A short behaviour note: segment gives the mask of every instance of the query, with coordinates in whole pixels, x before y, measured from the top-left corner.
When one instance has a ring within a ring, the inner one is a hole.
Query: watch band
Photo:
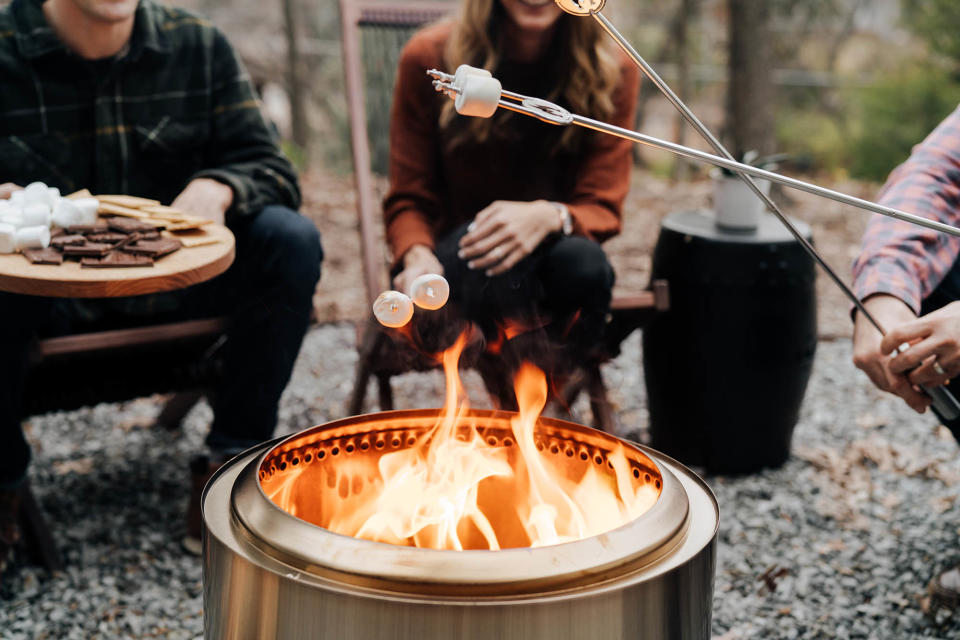
[[[562,235],[567,236],[571,235],[573,230],[573,222],[568,207],[564,204],[559,202],[551,201],[550,203],[557,211],[560,217],[561,223],[561,231]]]

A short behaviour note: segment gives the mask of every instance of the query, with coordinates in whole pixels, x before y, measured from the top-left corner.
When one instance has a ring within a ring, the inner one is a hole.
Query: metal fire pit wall
[[[204,540],[203,545],[205,630],[207,639],[243,638],[270,639],[501,639],[710,639],[716,542],[719,516],[716,498],[698,476],[667,456],[584,426],[560,420],[540,419],[534,436],[539,449],[552,456],[554,466],[574,472],[588,464],[608,473],[607,455],[618,443],[624,446],[635,484],[652,483],[661,493],[652,507],[636,519],[606,533],[563,544],[496,550],[444,551],[392,545],[337,534],[282,510],[263,489],[295,472],[307,488],[334,465],[349,465],[351,460],[413,446],[438,421],[439,410],[412,410],[357,416],[319,426],[251,449],[221,468],[206,486],[203,497]],[[515,448],[507,412],[470,411],[463,428],[479,428],[489,444]]]

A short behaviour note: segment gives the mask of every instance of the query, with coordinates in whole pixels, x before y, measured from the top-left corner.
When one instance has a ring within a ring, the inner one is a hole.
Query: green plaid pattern
[[[252,215],[270,203],[297,209],[301,200],[295,172],[277,145],[276,139],[262,115],[246,71],[222,33],[209,22],[185,10],[161,6],[149,0],[140,0],[129,49],[114,59],[88,62],[71,53],[54,33],[42,14],[41,0],[15,0],[0,12],[0,182],[29,183],[38,179],[67,193],[84,187],[101,194],[131,194],[170,203],[192,178],[211,177],[232,187],[235,199],[227,217]]]

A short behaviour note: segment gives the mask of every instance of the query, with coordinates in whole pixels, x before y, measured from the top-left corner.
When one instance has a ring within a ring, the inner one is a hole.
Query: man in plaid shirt
[[[877,387],[900,396],[915,410],[923,414],[930,405],[930,398],[920,391],[920,385],[935,386],[947,384],[954,395],[960,397],[960,238],[885,217],[872,217],[864,236],[861,253],[854,264],[854,288],[867,309],[888,333],[884,338],[860,313],[855,316],[854,343],[854,363],[864,370]],[[881,194],[880,203],[960,228],[960,111],[959,107],[914,149],[909,159],[892,173]],[[960,606],[960,569],[954,568],[935,578],[930,585],[931,595],[941,603],[954,607]],[[912,345],[903,353],[891,358],[898,346],[905,343]],[[960,424],[947,424],[955,434],[960,433]]]
[[[236,236],[237,259],[225,275],[177,293],[84,305],[81,318],[74,303],[0,293],[0,353],[5,354],[0,372],[0,565],[19,535],[14,521],[18,486],[25,476],[30,452],[21,432],[19,407],[29,340],[38,329],[48,335],[70,333],[90,319],[103,326],[115,321],[129,326],[131,314],[144,315],[148,321],[230,314],[223,382],[215,392],[214,420],[207,443],[221,458],[272,436],[279,398],[287,383],[307,327],[322,257],[319,235],[313,224],[295,211],[301,202],[297,179],[260,112],[248,76],[224,36],[208,22],[183,10],[164,7],[148,0],[15,0],[0,10],[0,179],[0,198],[35,180],[69,193],[78,189],[148,197],[227,225]],[[190,535],[199,534],[199,520],[195,509]]]

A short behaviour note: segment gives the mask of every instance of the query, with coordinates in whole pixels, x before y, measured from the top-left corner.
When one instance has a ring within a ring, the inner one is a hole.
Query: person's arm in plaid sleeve
[[[861,254],[854,264],[854,289],[868,310],[890,334],[886,341],[859,313],[855,318],[854,341],[854,361],[878,387],[903,397],[913,409],[923,412],[930,400],[914,386],[942,384],[949,375],[960,374],[960,353],[953,371],[947,366],[948,358],[944,351],[936,361],[949,374],[945,376],[934,371],[934,354],[945,349],[944,342],[953,339],[948,335],[951,319],[938,317],[951,314],[948,307],[920,322],[916,318],[922,300],[936,288],[952,267],[960,251],[960,239],[893,219],[879,216],[871,219],[863,239]],[[881,194],[880,203],[956,226],[960,220],[960,112],[958,108],[922,143],[915,148],[910,158],[892,173]],[[924,340],[927,345],[916,345],[909,353],[891,360],[888,356],[900,343]],[[940,331],[922,337],[915,334],[921,326],[928,332],[939,326]]]
[[[214,85],[212,111],[212,140],[209,146],[209,168],[199,172],[177,200],[182,204],[184,199],[199,190],[203,190],[203,197],[217,197],[209,181],[216,181],[229,187],[232,192],[225,211],[228,215],[245,216],[255,214],[268,204],[281,204],[294,209],[299,208],[301,197],[294,169],[282,152],[263,117],[245,69],[222,33],[214,30],[212,81]]]

